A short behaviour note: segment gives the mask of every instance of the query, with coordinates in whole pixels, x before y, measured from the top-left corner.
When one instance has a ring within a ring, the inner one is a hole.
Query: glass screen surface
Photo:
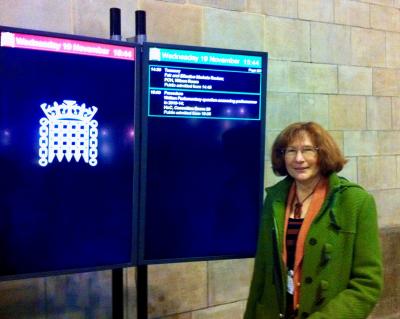
[[[132,263],[134,237],[133,232],[135,128],[134,124],[135,76],[135,48],[112,43],[88,41],[48,35],[24,33],[1,29],[0,60],[0,277],[96,268]]]
[[[252,256],[255,248],[263,180],[264,102],[266,67],[266,54],[223,50],[206,51],[200,48],[183,49],[176,46],[149,45],[145,53],[148,63],[143,71],[147,78],[145,99],[147,103],[145,132],[146,150],[145,208],[142,219],[144,249],[141,256],[142,260],[149,263],[170,260],[192,260],[213,258],[223,256]]]

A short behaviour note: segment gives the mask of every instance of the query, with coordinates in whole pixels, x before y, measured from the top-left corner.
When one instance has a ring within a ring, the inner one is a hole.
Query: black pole
[[[110,8],[110,39],[115,40],[121,41],[121,10],[118,8]]]
[[[123,277],[123,268],[112,269],[112,318],[115,319],[123,319],[124,315],[124,301],[123,294],[124,296]]]
[[[137,280],[137,318],[140,319],[147,319],[148,317],[148,270],[147,265],[140,265],[136,267],[137,274],[136,272]]]
[[[124,308],[123,293],[124,295],[123,280],[123,268],[112,269],[112,319],[123,319],[124,311],[123,306]],[[110,8],[110,38],[114,40],[121,40],[121,10],[118,8]]]
[[[142,10],[136,10],[135,13],[135,42],[141,44],[142,44],[147,41],[146,30],[146,12]]]

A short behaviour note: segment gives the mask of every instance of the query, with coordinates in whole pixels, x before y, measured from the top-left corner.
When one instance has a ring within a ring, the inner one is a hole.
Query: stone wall
[[[268,83],[266,145],[268,150],[273,139],[282,128],[293,121],[312,120],[319,122],[331,132],[350,161],[344,170],[343,175],[361,184],[374,194],[378,204],[383,247],[385,255],[385,293],[372,318],[400,318],[400,260],[398,248],[400,221],[400,0],[392,0],[142,0],[0,0],[0,24],[5,25],[101,37],[108,37],[108,9],[114,6],[122,8],[123,36],[132,36],[134,32],[134,10],[145,9],[148,15],[148,41],[268,51],[270,55]],[[245,259],[149,266],[149,318],[189,319],[241,318],[245,307],[253,260]],[[0,283],[0,318],[111,318],[110,271],[104,271]],[[126,318],[135,318],[135,268],[125,270]],[[271,172],[268,151],[266,157],[266,186],[278,180]]]
[[[399,278],[400,264],[400,250],[398,247],[400,240],[400,228],[396,227],[388,227],[381,230],[381,237],[385,267],[384,272],[385,288],[381,299],[374,311],[370,319],[386,318],[384,319],[394,318],[400,318],[400,282]]]

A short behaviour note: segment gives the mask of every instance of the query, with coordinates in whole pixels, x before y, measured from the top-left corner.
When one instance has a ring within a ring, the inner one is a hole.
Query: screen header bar
[[[73,54],[119,59],[126,60],[135,60],[135,48],[94,42],[75,40],[55,37],[43,36],[10,32],[1,32],[0,43],[0,47],[7,47],[54,52]]]
[[[247,67],[254,68],[262,68],[262,58],[259,56],[255,56],[232,54],[226,54],[203,51],[178,50],[176,49],[167,49],[152,47],[149,50],[149,61],[173,62],[214,65],[227,66]]]

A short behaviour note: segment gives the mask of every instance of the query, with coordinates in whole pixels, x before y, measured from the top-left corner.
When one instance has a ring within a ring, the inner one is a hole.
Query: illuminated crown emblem
[[[69,163],[73,157],[77,163],[82,158],[87,163],[92,166],[96,166],[97,162],[98,130],[97,131],[98,121],[92,120],[98,109],[94,106],[87,108],[85,104],[78,105],[76,101],[68,100],[64,100],[62,104],[55,102],[51,106],[43,102],[40,106],[46,116],[40,119],[39,142],[40,147],[39,152],[39,165],[46,166],[56,158],[60,162],[65,158]]]
[[[85,122],[89,122],[93,117],[97,111],[97,107],[93,106],[90,108],[86,108],[86,104],[84,103],[81,105],[76,104],[76,101],[68,100],[64,100],[61,105],[56,102],[54,102],[52,106],[45,103],[41,104],[41,108],[49,120],[76,120]]]

